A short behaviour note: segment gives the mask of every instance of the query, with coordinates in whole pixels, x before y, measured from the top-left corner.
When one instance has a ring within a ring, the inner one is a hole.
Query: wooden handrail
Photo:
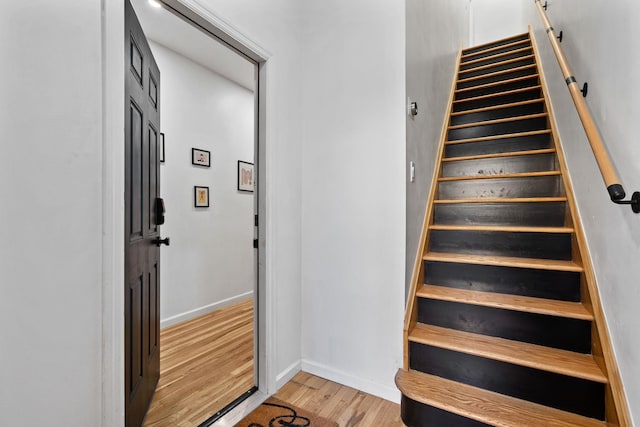
[[[553,27],[540,0],[535,0],[536,5],[551,45],[559,64],[583,127],[611,199],[614,203],[623,204],[630,204],[635,213],[640,213],[640,192],[634,192],[631,200],[624,201],[625,192],[619,178],[607,153],[605,146],[579,86],[560,45]]]

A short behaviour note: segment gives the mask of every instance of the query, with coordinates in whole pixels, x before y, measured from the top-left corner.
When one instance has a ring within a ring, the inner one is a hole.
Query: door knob
[[[154,244],[159,247],[160,246],[163,244],[169,246],[170,244],[170,238],[168,237],[163,239],[157,238],[153,239],[152,242]]]

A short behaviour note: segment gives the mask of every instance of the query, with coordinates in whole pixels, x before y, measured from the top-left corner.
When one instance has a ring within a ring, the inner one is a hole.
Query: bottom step
[[[404,420],[411,427],[419,427],[433,425],[433,417],[448,417],[447,426],[479,426],[483,424],[502,427],[603,427],[607,424],[601,421],[529,402],[415,371],[407,371],[400,369],[396,376],[396,384],[402,393],[403,397],[402,411]],[[426,407],[432,407],[436,410],[427,410],[424,422],[417,412],[426,410]],[[453,413],[450,417],[441,411]]]

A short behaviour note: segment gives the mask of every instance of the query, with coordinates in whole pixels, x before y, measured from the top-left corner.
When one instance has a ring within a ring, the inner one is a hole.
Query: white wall
[[[301,60],[305,65],[302,76],[303,141],[302,156],[302,347],[303,369],[395,401],[399,394],[393,382],[394,375],[402,360],[402,339],[405,211],[404,160],[404,36],[405,18],[403,1],[332,0],[320,2],[305,2],[302,15],[304,52]]]
[[[267,166],[273,175],[270,187],[278,191],[268,195],[275,233],[271,256],[275,257],[273,270],[267,273],[273,278],[276,316],[277,378],[281,384],[300,367],[301,352],[304,368],[390,398],[398,398],[392,378],[402,359],[402,338],[404,251],[404,5],[392,0],[370,1],[295,2],[283,0],[265,3],[254,0],[203,0],[204,4],[273,53],[268,63],[271,89],[268,100],[268,139],[273,144]]]
[[[527,8],[528,18],[535,26],[535,35],[542,53],[545,76],[550,87],[551,97],[582,221],[587,237],[607,322],[635,425],[640,425],[640,336],[637,330],[640,320],[639,302],[640,252],[640,215],[634,214],[628,206],[617,206],[610,201],[565,84],[533,3]],[[613,0],[605,3],[566,0],[550,2],[548,14],[554,28],[564,31],[563,48],[579,84],[589,81],[589,94],[586,99],[627,193],[640,190],[640,146],[636,127],[640,113],[640,88],[634,82],[640,73],[640,57],[632,52],[640,50],[640,3],[623,0]]]
[[[204,314],[251,295],[255,281],[255,251],[253,247],[254,223],[253,218],[254,208],[253,193],[237,192],[237,160],[254,163],[254,93],[179,54],[151,40],[150,45],[161,72],[161,127],[165,137],[166,162],[161,165],[161,195],[165,200],[167,210],[166,222],[161,228],[162,235],[171,237],[171,245],[162,249],[161,293],[161,323],[163,327]],[[193,201],[193,185],[210,187],[210,208],[195,208]],[[191,165],[191,151],[193,147],[211,151],[211,168]]]
[[[470,0],[471,4],[469,25],[471,30],[468,46],[478,45],[519,34],[526,32],[528,23],[525,14],[525,10],[532,7],[534,1],[512,0]]]
[[[410,184],[407,174],[406,251],[406,280],[408,285],[411,278],[425,211],[426,202],[430,188],[444,116],[447,109],[454,72],[457,54],[461,46],[468,39],[469,1],[438,0],[427,2],[420,0],[408,0],[406,14],[406,95],[413,101],[417,102],[419,111],[417,116],[406,115],[407,148],[406,159],[407,168],[411,161],[415,162],[416,172],[416,181]]]
[[[102,133],[101,2],[97,0],[64,0],[57,2],[35,0],[28,2],[3,2],[0,17],[0,125],[3,134],[0,159],[0,195],[3,201],[0,216],[0,354],[0,426],[95,426],[100,424],[102,301]]]

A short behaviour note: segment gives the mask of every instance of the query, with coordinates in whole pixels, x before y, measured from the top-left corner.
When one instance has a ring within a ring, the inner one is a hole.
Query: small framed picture
[[[199,166],[210,167],[211,163],[210,162],[210,151],[194,148],[192,148],[192,164]]]
[[[201,186],[194,186],[194,207],[198,208],[209,207],[209,187]]]
[[[254,164],[242,161],[238,161],[238,176],[237,187],[238,191],[249,192],[253,192],[254,190],[255,179],[254,178]]]
[[[159,155],[160,163],[165,163],[165,135],[164,133],[160,133],[160,144],[159,151],[160,151]]]

